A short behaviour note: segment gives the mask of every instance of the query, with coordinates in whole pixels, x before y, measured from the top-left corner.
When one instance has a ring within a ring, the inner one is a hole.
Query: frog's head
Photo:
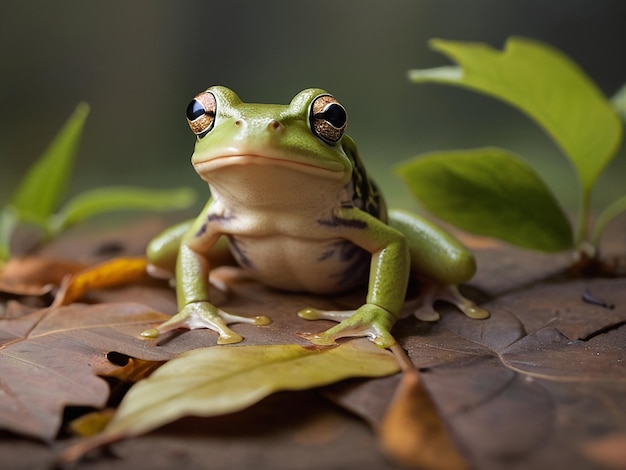
[[[280,174],[292,181],[300,180],[300,184],[311,180],[324,181],[338,187],[344,186],[350,181],[353,171],[353,163],[345,149],[347,116],[345,109],[335,98],[322,89],[307,89],[297,94],[288,105],[278,105],[245,103],[231,90],[224,87],[214,86],[197,95],[187,107],[187,118],[191,129],[197,137],[192,163],[199,175],[211,185],[226,177],[231,185],[249,185],[253,178],[280,179]]]

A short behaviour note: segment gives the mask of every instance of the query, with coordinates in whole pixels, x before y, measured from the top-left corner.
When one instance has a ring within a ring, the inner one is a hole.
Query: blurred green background
[[[364,159],[394,205],[412,207],[407,191],[393,174],[393,165],[426,151],[498,145],[520,153],[542,171],[559,196],[564,197],[569,208],[576,205],[570,194],[576,183],[571,168],[549,139],[520,113],[492,99],[460,89],[438,85],[413,85],[406,78],[407,69],[447,65],[446,58],[428,49],[427,41],[432,37],[486,42],[500,49],[508,36],[520,35],[543,40],[559,48],[575,59],[610,97],[626,80],[626,2],[622,0],[430,0],[204,1],[194,0],[32,1],[4,0],[0,5],[0,202],[7,199],[26,169],[35,160],[80,100],[92,105],[71,188],[72,193],[95,185],[134,184],[150,187],[194,186],[204,195],[204,187],[188,162],[195,141],[185,122],[184,111],[193,95],[211,85],[222,84],[234,89],[244,101],[286,103],[301,89],[315,85],[329,90],[347,107],[350,118],[349,133],[356,139]],[[617,161],[603,177],[595,200],[596,206],[624,192],[625,165]],[[617,160],[626,160],[623,150]]]

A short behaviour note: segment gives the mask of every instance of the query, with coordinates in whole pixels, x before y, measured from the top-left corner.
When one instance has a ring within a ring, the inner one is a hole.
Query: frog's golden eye
[[[333,144],[340,140],[347,125],[347,114],[345,109],[332,95],[320,95],[312,102],[310,110],[310,125],[313,132],[319,138],[328,143]]]
[[[186,111],[187,121],[191,129],[199,138],[203,137],[213,128],[215,120],[217,104],[215,96],[210,92],[202,92],[193,99],[188,106]]]

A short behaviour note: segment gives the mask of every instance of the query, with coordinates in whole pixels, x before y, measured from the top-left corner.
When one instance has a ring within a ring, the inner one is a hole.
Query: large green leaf
[[[533,118],[553,137],[576,168],[582,185],[584,197],[588,198],[598,177],[607,164],[616,153],[622,138],[622,126],[612,106],[593,82],[575,63],[562,53],[547,45],[530,39],[510,38],[503,53],[484,44],[434,40],[430,43],[433,48],[447,55],[460,65],[410,71],[410,79],[416,82],[437,82],[463,86],[496,97],[517,107]]]
[[[399,173],[407,183],[412,192],[425,208],[439,218],[469,232],[495,237],[522,247],[551,252],[572,248],[572,230],[569,222],[552,193],[533,169],[520,158],[504,150],[493,148],[435,153],[416,158],[398,168]]]
[[[24,178],[11,199],[11,205],[16,209],[19,218],[43,226],[50,215],[57,210],[68,183],[85,120],[89,112],[89,106],[85,103],[80,103],[38,161],[31,168]]]
[[[108,212],[120,210],[140,210],[163,211],[186,208],[195,201],[195,192],[188,188],[183,188],[171,190],[155,190],[131,187],[101,187],[86,191],[71,199],[51,220],[48,228],[51,233],[57,233],[89,217]]]
[[[353,340],[336,347],[323,349],[293,345],[243,346],[235,347],[212,347],[193,350],[183,354],[165,364],[148,378],[135,384],[126,395],[112,421],[106,429],[105,434],[130,436],[144,433],[185,416],[215,416],[242,410],[274,392],[282,390],[301,390],[328,384],[351,377],[378,377],[393,374],[399,371],[399,366],[390,352],[375,347],[369,340]]]

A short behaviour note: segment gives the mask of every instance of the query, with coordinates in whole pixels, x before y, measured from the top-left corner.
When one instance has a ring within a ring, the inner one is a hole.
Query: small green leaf
[[[55,234],[87,218],[103,213],[120,210],[139,210],[162,211],[181,209],[188,207],[195,201],[195,192],[189,188],[182,188],[171,190],[157,190],[129,187],[101,187],[81,193],[65,204],[61,210],[50,219],[48,229],[50,233]]]
[[[410,79],[416,82],[435,82],[463,86],[496,97],[520,109],[535,120],[550,134],[575,166],[581,183],[585,200],[587,200],[598,177],[617,151],[622,137],[622,125],[607,99],[582,69],[564,54],[549,46],[529,39],[511,38],[507,42],[503,53],[484,44],[435,40],[431,42],[433,48],[445,54],[458,63],[460,67],[450,66],[426,70],[414,70],[409,73]]]
[[[19,219],[44,226],[48,217],[57,209],[63,196],[72,171],[73,164],[84,124],[89,111],[89,106],[85,103],[80,103],[40,158],[30,169],[11,199],[11,205],[17,210]]]
[[[624,84],[616,93],[611,99],[611,103],[618,114],[621,117],[622,121],[626,123],[626,84]]]
[[[148,378],[135,384],[126,395],[112,421],[106,429],[104,434],[120,434],[126,436],[142,434],[185,416],[215,416],[230,413],[244,409],[277,391],[286,390],[301,390],[325,385],[351,377],[379,377],[393,374],[399,371],[399,365],[388,351],[377,348],[369,340],[354,340],[329,349],[306,348],[295,345],[246,346],[234,347],[212,347],[192,350],[166,363]]]
[[[17,217],[15,211],[12,207],[7,205],[0,212],[0,270],[3,264],[9,260],[10,256],[10,245],[12,233],[17,223]]]
[[[571,248],[573,244],[571,226],[554,196],[534,170],[520,158],[513,154],[497,148],[483,148],[471,150],[434,153],[419,157],[399,167],[398,171],[420,203],[435,216],[466,231],[482,235],[495,237],[522,247],[549,252],[553,252]]]

